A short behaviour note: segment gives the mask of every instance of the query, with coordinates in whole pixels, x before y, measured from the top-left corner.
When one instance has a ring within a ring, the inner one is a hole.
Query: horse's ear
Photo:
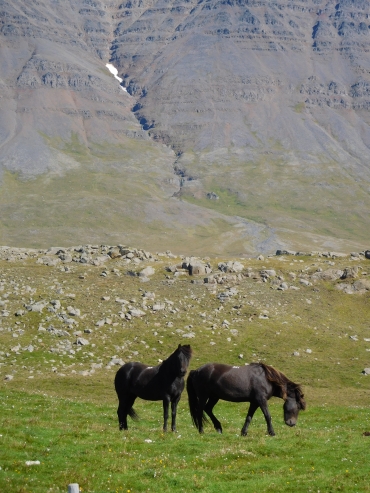
[[[177,349],[180,349],[181,348],[181,344],[179,344]]]

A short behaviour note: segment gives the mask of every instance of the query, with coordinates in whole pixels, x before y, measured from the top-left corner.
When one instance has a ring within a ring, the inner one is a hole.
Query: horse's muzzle
[[[287,425],[291,427],[292,427],[296,426],[296,421],[292,420],[287,420],[285,421],[286,425]]]
[[[186,375],[186,370],[180,370],[180,376],[183,377]]]

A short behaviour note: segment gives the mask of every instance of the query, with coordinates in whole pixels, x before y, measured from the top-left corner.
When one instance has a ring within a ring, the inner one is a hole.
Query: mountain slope
[[[0,201],[4,211],[0,232],[1,243],[48,244],[68,238],[82,241],[87,233],[91,241],[102,241],[110,235],[131,239],[144,246],[154,240],[160,249],[162,238],[167,247],[202,252],[241,254],[272,250],[277,247],[345,249],[350,245],[365,247],[369,243],[370,171],[370,54],[370,24],[367,0],[322,1],[318,0],[275,1],[233,0],[134,0],[103,2],[95,0],[46,0],[27,5],[26,1],[2,2],[0,57],[1,65],[0,165],[3,173]],[[104,65],[109,61],[118,69],[125,92]],[[68,183],[81,183],[71,194]],[[101,186],[90,185],[98,178]]]

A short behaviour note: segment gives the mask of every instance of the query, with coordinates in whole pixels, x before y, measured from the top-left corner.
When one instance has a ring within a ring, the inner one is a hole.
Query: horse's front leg
[[[176,422],[177,406],[180,399],[180,397],[179,397],[175,400],[171,401],[171,429],[174,433],[176,430]]]
[[[163,415],[164,419],[163,430],[165,432],[167,432],[167,428],[169,409],[169,404],[170,400],[169,397],[165,397],[163,400]]]
[[[250,405],[246,419],[241,431],[241,435],[244,436],[246,436],[248,431],[248,428],[252,420],[254,414],[257,409],[258,409],[259,405],[255,402],[251,402]]]
[[[267,425],[267,430],[269,435],[271,436],[275,436],[275,433],[272,425],[272,421],[271,416],[269,412],[267,401],[264,401],[260,406],[265,418]]]

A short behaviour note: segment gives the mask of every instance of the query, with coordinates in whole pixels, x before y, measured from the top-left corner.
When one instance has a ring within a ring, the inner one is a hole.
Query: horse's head
[[[183,345],[182,347],[180,343],[175,353],[177,357],[176,362],[178,370],[178,375],[183,378],[186,374],[192,353],[192,350],[190,345]]]
[[[284,420],[287,425],[292,427],[296,425],[298,417],[299,410],[305,410],[306,406],[304,399],[304,395],[301,390],[300,386],[296,386],[294,389],[287,393],[287,396],[285,400],[283,408],[284,410]]]

